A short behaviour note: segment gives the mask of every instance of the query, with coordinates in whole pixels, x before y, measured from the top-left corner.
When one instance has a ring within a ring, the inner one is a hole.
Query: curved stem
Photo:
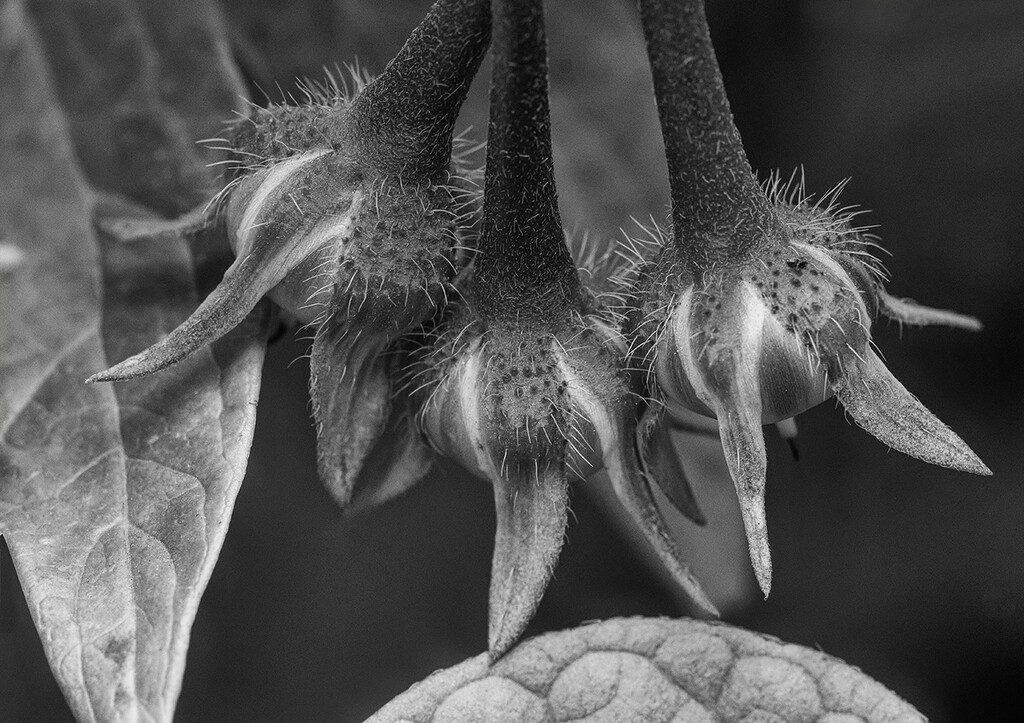
[[[483,228],[476,267],[475,288],[485,316],[513,307],[520,313],[531,304],[551,308],[542,302],[553,294],[562,297],[578,293],[580,282],[565,242],[558,208],[553,166],[548,98],[547,55],[542,2],[538,0],[498,0],[493,15],[495,61],[491,86]],[[510,296],[520,303],[509,305]]]
[[[452,131],[459,111],[490,42],[490,4],[488,0],[437,0],[400,50],[380,75],[367,85],[353,102],[353,119],[357,136],[376,164],[386,170],[428,175],[447,169],[450,160]]]
[[[776,222],[769,202],[758,184],[747,159],[729,105],[706,19],[703,0],[639,0],[640,8],[666,150],[672,199],[672,216],[676,243],[682,246],[688,259],[704,268],[710,263],[741,260],[765,238],[764,230]]]

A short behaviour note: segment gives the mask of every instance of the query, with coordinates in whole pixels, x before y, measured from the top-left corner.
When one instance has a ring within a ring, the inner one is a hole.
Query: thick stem
[[[579,281],[565,242],[558,208],[552,156],[545,33],[542,0],[497,0],[494,4],[494,66],[491,86],[483,228],[476,267],[475,286],[485,317],[500,313],[502,306],[520,314],[535,306],[542,312],[550,311],[550,302],[579,292]]]
[[[674,236],[690,263],[706,269],[709,264],[741,261],[766,241],[765,231],[775,230],[776,220],[770,204],[753,174],[733,119],[707,25],[703,0],[639,0],[669,169]]]
[[[488,0],[437,0],[400,50],[381,74],[368,85],[354,101],[352,117],[357,138],[373,163],[382,170],[417,175],[432,175],[447,169],[450,162],[452,133],[457,115],[490,42],[490,4]]]

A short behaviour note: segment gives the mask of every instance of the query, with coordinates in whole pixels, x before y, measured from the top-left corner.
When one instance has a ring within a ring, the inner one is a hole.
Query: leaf
[[[430,720],[435,723],[500,720],[535,721],[766,721],[779,722],[820,721],[882,723],[926,720],[913,707],[854,667],[823,653],[727,625],[683,619],[619,618],[534,638],[521,644],[489,668],[486,653],[436,673],[410,688],[368,719],[368,723]]]
[[[240,91],[228,61],[218,15],[204,3],[5,1],[0,6],[0,164],[7,173],[0,201],[0,236],[22,256],[19,266],[0,277],[0,530],[7,542],[46,655],[76,717],[81,720],[170,720],[180,687],[191,623],[223,540],[251,443],[267,319],[265,306],[219,343],[158,376],[123,384],[84,384],[85,377],[157,341],[197,307],[197,276],[205,290],[223,268],[224,239],[208,234],[196,239],[193,250],[184,238],[164,237],[157,242],[122,243],[96,230],[109,212],[175,215],[205,199],[215,182],[193,140],[215,133]]]

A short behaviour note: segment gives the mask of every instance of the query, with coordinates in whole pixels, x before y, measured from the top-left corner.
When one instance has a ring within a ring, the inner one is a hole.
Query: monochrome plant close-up
[[[828,2],[752,8],[726,0],[506,0],[223,2],[0,0],[0,720],[716,720],[939,721],[1001,717],[1024,676],[1024,612],[1020,386],[1022,268],[1019,245],[1024,16],[1007,0],[989,1],[968,24],[953,3],[888,8]],[[889,293],[892,288],[953,309],[946,311]]]

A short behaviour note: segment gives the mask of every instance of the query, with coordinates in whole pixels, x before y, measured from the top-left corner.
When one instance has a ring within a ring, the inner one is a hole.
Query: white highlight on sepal
[[[326,148],[305,152],[283,160],[261,172],[251,181],[257,183],[257,189],[248,200],[231,240],[236,256],[241,256],[251,250],[253,231],[261,224],[260,215],[267,206],[272,207],[283,191],[282,187],[293,173],[331,151]],[[272,199],[272,194],[279,194]]]

